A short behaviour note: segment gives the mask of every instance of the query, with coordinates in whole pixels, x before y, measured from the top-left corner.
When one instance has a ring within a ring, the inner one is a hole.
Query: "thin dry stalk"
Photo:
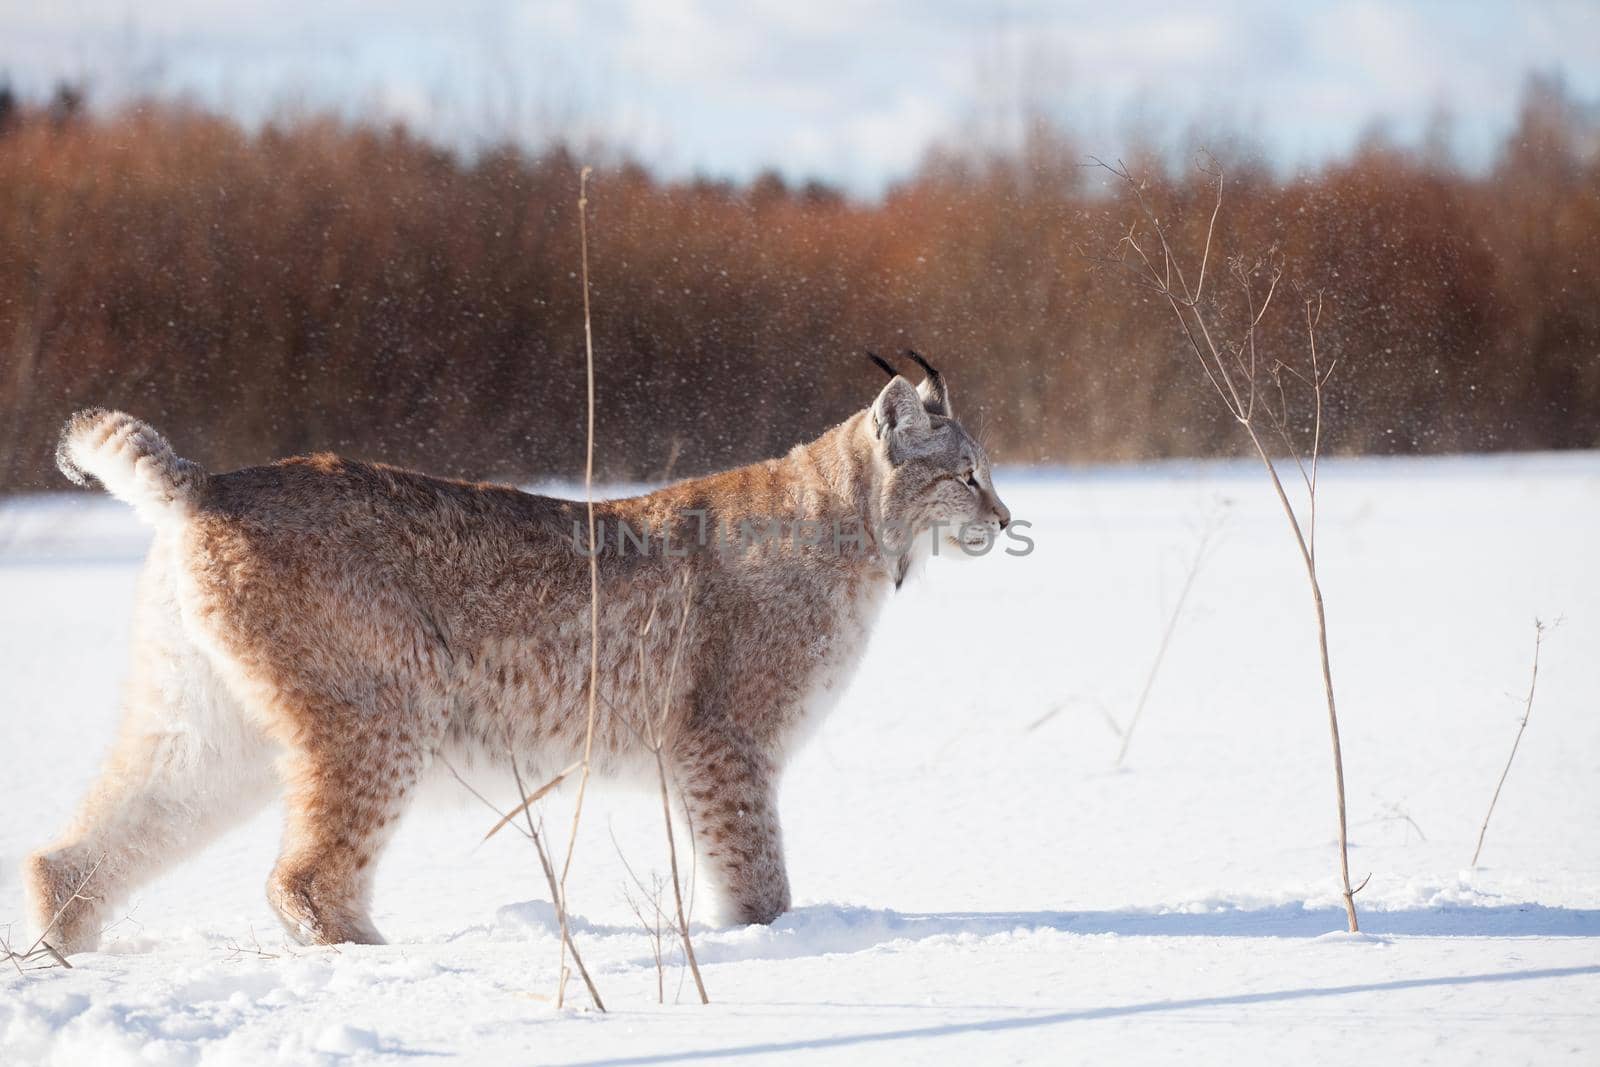
[[[674,895],[678,933],[683,947],[687,964],[692,975],[702,1004],[709,1004],[709,999],[698,964],[690,933],[688,913],[685,906],[674,835],[671,823],[671,808],[665,767],[661,752],[658,748],[655,752],[669,857],[670,874]]]
[[[1220,524],[1220,518],[1213,517],[1203,529],[1199,543],[1179,594],[1165,628],[1155,657],[1149,669],[1133,714],[1126,729],[1121,731],[1122,741],[1115,763],[1119,767],[1123,764],[1131,744],[1131,739],[1144,711],[1155,680],[1163,661],[1191,590],[1200,571],[1212,538]]]
[[[1031,722],[1024,728],[1024,732],[1032,732],[1047,724],[1069,708],[1080,705],[1090,705],[1098,712],[1107,726],[1114,735],[1120,738],[1124,732],[1123,726],[1111,713],[1104,703],[1097,698],[1079,697],[1071,697],[1053,704],[1046,712]],[[953,742],[945,748],[955,747]]]
[[[1520,721],[1507,762],[1498,781],[1482,824],[1470,866],[1476,869],[1489,823],[1530,717],[1538,674],[1540,653],[1543,637],[1547,628],[1541,620],[1535,619],[1535,643],[1530,681],[1524,707],[1524,713]]]
[[[560,970],[558,974],[556,1008],[561,1008],[564,1003],[563,995],[568,974],[565,958],[570,951],[573,963],[578,970],[596,1008],[603,1014],[606,1010],[597,988],[584,964],[573,940],[568,919],[568,909],[564,883],[558,880],[541,834],[533,820],[531,808],[515,758],[512,752],[512,768],[519,794],[523,800],[522,811],[527,824],[527,836],[534,844],[552,896],[552,903],[556,910],[561,941]]]
[[[1326,615],[1315,557],[1317,471],[1322,432],[1323,391],[1335,366],[1320,367],[1315,336],[1321,312],[1321,296],[1303,301],[1310,356],[1310,375],[1295,371],[1281,360],[1263,369],[1257,352],[1256,333],[1272,302],[1285,269],[1277,257],[1253,261],[1235,258],[1228,265],[1249,310],[1242,337],[1232,343],[1217,340],[1202,301],[1213,241],[1223,199],[1224,175],[1213,159],[1205,169],[1215,179],[1215,192],[1195,285],[1190,288],[1164,227],[1145,197],[1142,185],[1121,162],[1114,166],[1095,159],[1094,163],[1120,180],[1130,190],[1149,237],[1142,237],[1137,221],[1118,242],[1119,254],[1102,258],[1102,263],[1126,271],[1141,288],[1153,293],[1168,305],[1203,375],[1246,434],[1269,479],[1290,528],[1305,569],[1313,603],[1333,759],[1337,807],[1340,876],[1349,932],[1360,931],[1354,898],[1360,887],[1352,888],[1349,872],[1346,805],[1342,752],[1327,637]],[[1295,446],[1281,385],[1285,371],[1311,389],[1316,413],[1307,466]],[[1304,524],[1285,488],[1275,462],[1262,437],[1262,417],[1285,443],[1303,480],[1309,503]],[[1274,409],[1269,395],[1258,387],[1265,372],[1279,389],[1280,405]]]
[[[573,941],[566,917],[566,902],[538,824],[532,818],[532,802],[524,786],[513,750],[510,754],[513,776],[522,802],[518,810],[526,819],[526,829],[516,827],[535,847],[557,915],[562,946],[561,968],[557,981],[557,1007],[562,1005],[560,994],[567,978],[565,956],[569,951],[597,1009],[604,1013],[606,1009]],[[506,814],[480,793],[441,755],[440,761],[462,787],[501,818],[499,825],[514,825],[515,813]]]
[[[531,794],[524,797],[519,805],[504,815],[484,836],[483,841],[487,841],[531,806],[554,790],[572,773],[581,767],[581,761],[567,767]]]
[[[671,810],[671,794],[664,752],[666,744],[666,727],[672,705],[677,669],[693,602],[688,580],[686,575],[680,585],[682,605],[673,639],[668,674],[659,709],[654,711],[647,707],[636,725],[626,716],[618,717],[652,753],[656,765],[675,906],[676,931],[682,945],[689,972],[693,975],[702,1004],[710,1003],[699,968],[690,933],[689,917],[692,912],[693,892],[692,879],[687,904],[682,887]],[[660,600],[659,594],[652,603],[646,620],[638,635],[639,672],[642,676],[648,674],[646,640],[656,623]],[[692,816],[686,803],[683,811],[690,824],[690,838],[693,843]]]
[[[262,948],[252,923],[250,928],[250,943],[247,947],[234,938],[230,938],[227,943],[227,953],[224,958],[224,962],[239,962],[247,957],[251,957],[262,960],[272,960],[281,958],[281,954],[269,952]]]
[[[689,939],[688,931],[695,909],[698,863],[698,848],[692,812],[685,798],[680,794],[680,802],[690,847],[688,862],[687,888],[678,904],[680,936],[688,951],[692,951],[692,944]],[[669,837],[669,852],[675,860],[675,846]],[[677,996],[681,999],[683,980],[681,970]],[[699,976],[697,960],[693,969],[698,983]],[[709,1003],[704,997],[701,1003]],[[670,824],[667,829],[670,835]]]
[[[673,645],[673,651],[666,689],[659,714],[646,720],[647,741],[655,758],[668,850],[671,882],[674,894],[677,928],[689,969],[692,975],[702,1004],[709,1004],[709,999],[698,964],[690,933],[688,913],[683,895],[672,820],[670,794],[667,771],[664,757],[665,729],[680,654],[693,600],[685,584],[682,608]],[[646,633],[653,622],[654,611],[646,627]]]
[[[566,853],[559,879],[563,894],[571,867],[590,773],[597,716],[598,683],[598,562],[593,493],[593,475],[595,432],[595,370],[591,321],[587,229],[587,184],[593,169],[586,166],[581,171],[578,204],[585,340],[587,405],[585,491],[589,545],[591,639],[586,730],[581,770]],[[566,912],[563,906],[558,915],[562,928],[562,948],[561,975],[566,973],[564,954],[569,943]],[[557,1008],[563,1003],[564,976],[557,993]]]
[[[1409,844],[1410,833],[1415,831],[1421,841],[1427,841],[1427,837],[1421,826],[1398,802],[1385,804],[1384,814],[1371,822],[1402,822],[1405,826],[1405,834],[1404,843]]]
[[[636,873],[613,835],[613,845],[628,875],[640,895],[636,897],[627,884],[623,884],[623,896],[649,940],[656,971],[659,1004],[664,1004],[665,956],[664,941],[666,917],[662,904],[664,883],[660,875],[652,870],[650,885],[646,885],[642,878]],[[645,901],[650,905],[650,917],[645,914]]]
[[[664,888],[659,877],[654,875],[650,900],[652,918],[647,920],[642,907],[629,893],[625,893],[636,917],[650,940],[657,979],[658,1004],[664,1004],[665,963],[663,951],[665,915],[661,905],[661,893]]]

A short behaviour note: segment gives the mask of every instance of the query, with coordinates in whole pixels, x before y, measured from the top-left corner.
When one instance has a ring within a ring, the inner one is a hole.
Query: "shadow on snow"
[[[1110,935],[1134,937],[1313,938],[1345,930],[1343,908],[1287,904],[1263,907],[1221,906],[1202,910],[1023,911],[915,913],[832,905],[801,907],[781,917],[771,926],[700,930],[696,935],[697,953],[703,964],[751,959],[784,959],[863,951],[894,942],[1049,931],[1077,935]],[[1365,909],[1361,914],[1363,933],[1379,936],[1440,937],[1600,937],[1600,911],[1520,903],[1483,906],[1455,905],[1396,910]]]
[[[1415,989],[1529,981],[1600,974],[1600,965],[1591,965],[1423,978],[1145,1002],[1086,1009],[795,1040],[757,1043],[570,1063],[569,1067],[626,1067],[630,1065],[660,1064],[867,1046],[903,1040],[930,1039],[966,1034],[997,1033],[1077,1022],[1085,1022],[1167,1012],[1297,1001],[1366,993],[1387,993]]]

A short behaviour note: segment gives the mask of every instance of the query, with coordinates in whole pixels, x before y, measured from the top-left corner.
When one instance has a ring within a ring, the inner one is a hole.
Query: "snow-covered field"
[[[771,928],[697,929],[711,1007],[700,1007],[674,960],[660,1007],[650,947],[624,902],[622,852],[640,873],[666,867],[654,796],[622,790],[592,794],[571,885],[577,935],[611,1012],[551,1006],[558,946],[532,848],[509,832],[478,845],[493,817],[449,788],[408,822],[380,871],[376,916],[390,946],[333,950],[287,947],[263,898],[279,817],[272,811],[139,894],[101,952],[73,959],[74,968],[0,974],[0,1063],[432,1062],[665,1064],[703,1060],[926,1061],[1600,1062],[1600,455],[1332,463],[1324,481],[1321,551],[1344,733],[1354,865],[1366,939],[1345,938],[1335,885],[1333,782],[1303,573],[1258,468],[1227,464],[999,475],[1015,516],[1034,522],[1035,554],[935,565],[891,604],[852,692],[787,774],[782,807],[797,908]],[[83,496],[0,506],[0,742],[6,785],[0,805],[0,924],[28,942],[17,863],[61,828],[111,740],[143,528],[117,503]],[[1203,528],[1223,515],[1122,770],[1115,753]],[[1546,639],[1534,711],[1475,871],[1467,869],[1481,818],[1512,741],[1528,680],[1535,616],[1565,619]],[[545,818],[564,828],[568,800],[556,799]]]

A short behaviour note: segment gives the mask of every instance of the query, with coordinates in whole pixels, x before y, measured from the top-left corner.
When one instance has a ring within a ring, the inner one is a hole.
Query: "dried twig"
[[[528,798],[513,751],[511,757],[513,776],[523,802],[522,811],[527,824],[526,835],[534,845],[548,884],[557,917],[561,941],[560,968],[557,980],[556,1008],[561,1008],[565,1002],[563,997],[567,975],[565,957],[569,951],[574,965],[578,970],[597,1009],[602,1012],[606,1010],[597,988],[583,962],[572,937],[564,883],[558,880],[540,831],[534,822],[531,809],[532,803]]]
[[[689,580],[686,575],[679,585],[683,603],[671,645],[672,650],[659,711],[646,707],[636,723],[625,716],[616,716],[651,753],[656,765],[675,905],[676,925],[688,968],[694,979],[702,1004],[709,1003],[690,935],[689,917],[692,911],[694,885],[692,863],[688,897],[686,901],[680,874],[671,811],[671,793],[665,755],[667,724],[672,706],[677,670],[693,602]],[[638,635],[639,672],[641,677],[649,675],[646,640],[656,623],[660,602],[659,593],[652,602],[644,625]],[[684,813],[689,824],[691,844],[693,849],[692,814],[685,802]]]
[[[1409,844],[1409,833],[1414,830],[1421,841],[1426,842],[1427,836],[1418,822],[1397,802],[1391,802],[1385,805],[1385,814],[1378,820],[1371,821],[1403,822],[1406,827],[1406,835],[1404,843]]]
[[[1535,618],[1535,645],[1529,686],[1524,705],[1524,713],[1520,721],[1506,764],[1498,781],[1482,824],[1470,866],[1476,869],[1490,820],[1530,717],[1538,674],[1540,653],[1543,637],[1548,627],[1540,620]]]
[[[664,732],[675,682],[678,661],[693,601],[686,582],[683,591],[683,604],[674,641],[667,682],[659,715],[646,721],[647,739],[655,759],[669,858],[671,883],[673,888],[678,932],[689,969],[693,977],[702,1004],[708,1004],[709,1000],[694,951],[680,875],[672,819],[668,777],[663,750],[665,742]],[[651,623],[646,624],[647,633]]]
[[[268,952],[262,948],[252,923],[250,928],[250,942],[249,946],[242,945],[236,938],[230,938],[227,943],[228,952],[224,958],[225,962],[238,962],[248,956],[263,960],[271,960],[280,958],[280,954]]]
[[[1098,712],[1107,726],[1114,735],[1120,738],[1124,732],[1124,728],[1100,699],[1091,697],[1069,697],[1054,704],[1041,715],[1032,721],[1024,728],[1024,732],[1031,732],[1040,728],[1071,707],[1083,704],[1090,704]],[[950,749],[958,737],[944,748]]]
[[[437,757],[458,783],[500,818],[498,825],[511,825],[534,845],[558,920],[558,930],[562,943],[560,970],[557,977],[557,1007],[562,1005],[560,993],[564,989],[566,976],[566,954],[570,951],[573,961],[585,983],[595,1007],[602,1012],[606,1011],[597,989],[579,954],[566,919],[566,902],[539,825],[534,822],[532,812],[533,802],[525,789],[515,755],[508,747],[513,774],[522,803],[517,811],[525,817],[526,828],[515,826],[515,815],[503,812],[476,789],[442,756]]]
[[[662,904],[664,881],[655,871],[651,871],[651,882],[648,886],[634,870],[613,833],[613,845],[629,877],[641,896],[636,898],[625,882],[623,886],[623,896],[649,940],[657,976],[658,1003],[664,1003],[664,986],[665,968],[664,937],[666,917]],[[651,914],[647,917],[644,910],[647,901]]]
[[[487,841],[531,806],[558,787],[571,773],[581,767],[581,762],[570,765],[532,793],[524,797],[519,805],[503,816],[484,836],[483,841]]]
[[[1120,767],[1124,761],[1130,746],[1133,734],[1142,716],[1156,677],[1163,661],[1191,590],[1204,562],[1211,540],[1221,523],[1220,512],[1210,518],[1202,531],[1198,546],[1164,631],[1154,659],[1149,669],[1134,711],[1126,729],[1120,731],[1122,739],[1115,765]]]
[[[656,753],[656,758],[669,856],[670,874],[674,895],[678,933],[684,950],[685,958],[693,978],[702,1004],[709,1004],[709,1000],[695,953],[690,932],[688,913],[685,904],[675,843],[675,837],[671,824],[670,802],[665,769],[659,748]]]

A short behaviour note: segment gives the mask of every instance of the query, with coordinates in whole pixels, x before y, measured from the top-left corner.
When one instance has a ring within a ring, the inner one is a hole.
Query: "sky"
[[[285,109],[306,108],[403,118],[430,135],[461,146],[509,136],[535,142],[554,137],[626,150],[665,172],[745,179],[770,166],[795,179],[815,176],[869,196],[912,171],[931,144],[1007,146],[1019,138],[1031,115],[1045,115],[1074,130],[1088,150],[1113,155],[1134,128],[1170,138],[1193,126],[1230,129],[1255,139],[1280,166],[1293,167],[1339,155],[1376,127],[1403,141],[1417,139],[1443,108],[1452,115],[1452,145],[1467,164],[1482,163],[1514,119],[1521,86],[1530,71],[1561,74],[1577,96],[1600,100],[1600,0],[1505,2],[1244,0],[1202,4],[922,0],[277,0],[271,4],[181,0],[0,0],[0,70],[26,93],[41,93],[60,78],[84,81],[102,105],[136,93],[183,95],[253,120]]]

